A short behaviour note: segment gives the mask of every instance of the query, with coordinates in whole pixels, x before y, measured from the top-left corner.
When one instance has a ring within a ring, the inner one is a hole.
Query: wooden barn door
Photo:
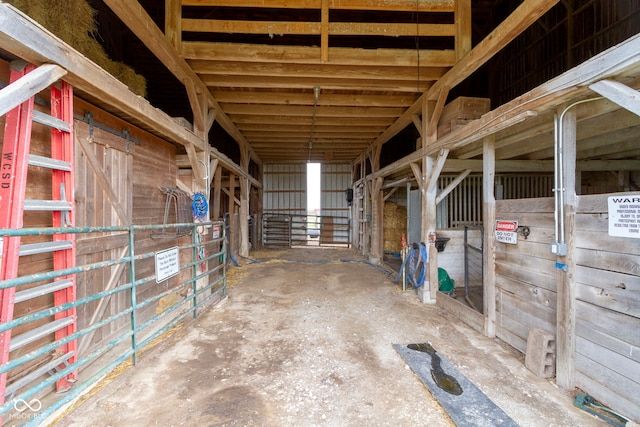
[[[132,216],[132,185],[133,157],[129,145],[125,139],[82,122],[75,122],[76,151],[76,189],[75,193],[77,225],[101,227],[130,225]],[[92,233],[78,235],[76,253],[78,265],[86,264],[119,258],[128,255],[128,233]],[[77,280],[78,299],[95,293],[111,289],[128,282],[128,269],[125,264],[78,275]],[[122,292],[82,306],[78,310],[78,322],[79,330],[86,327],[123,310],[129,305],[129,292]],[[124,317],[82,337],[78,346],[79,355],[83,356],[96,344],[108,339],[129,326],[128,316]]]

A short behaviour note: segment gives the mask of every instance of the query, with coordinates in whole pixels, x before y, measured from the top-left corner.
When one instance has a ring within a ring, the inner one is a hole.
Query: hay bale
[[[95,20],[96,11],[84,0],[7,0],[6,2],[16,7],[91,60],[129,87],[131,91],[141,96],[146,96],[146,82],[143,76],[136,74],[134,70],[128,66],[110,59],[102,46],[95,38],[97,27]]]
[[[406,233],[407,221],[407,211],[405,207],[392,202],[386,202],[384,205],[383,219],[384,239],[384,252],[400,252],[401,248],[401,242],[402,234]]]

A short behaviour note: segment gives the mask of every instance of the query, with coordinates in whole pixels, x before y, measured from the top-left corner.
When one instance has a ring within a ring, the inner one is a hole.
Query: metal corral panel
[[[352,180],[352,169],[350,164],[322,164],[321,169],[321,213],[324,222],[322,227],[327,233],[331,233],[331,236],[322,236],[325,240],[329,240],[337,242],[348,242],[350,238],[349,233],[342,229],[349,227],[350,209],[346,199],[345,190],[351,188]],[[335,217],[334,224],[328,225],[329,217]]]
[[[307,215],[307,196],[306,189],[307,185],[306,164],[303,163],[299,164],[264,164],[263,199],[263,209],[265,214],[274,213],[279,213]]]

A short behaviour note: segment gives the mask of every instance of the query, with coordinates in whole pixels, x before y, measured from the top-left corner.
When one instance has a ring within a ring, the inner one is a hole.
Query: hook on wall
[[[530,227],[528,226],[518,226],[516,232],[524,237],[524,239],[528,239],[527,238],[530,234]]]

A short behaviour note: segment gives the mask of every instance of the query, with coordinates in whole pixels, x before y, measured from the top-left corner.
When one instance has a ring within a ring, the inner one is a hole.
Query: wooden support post
[[[574,387],[574,382],[576,347],[575,312],[575,218],[577,199],[575,185],[576,159],[576,109],[565,112],[562,124],[563,156],[562,173],[564,177],[564,203],[565,239],[567,246],[567,255],[557,257],[557,263],[564,268],[557,268],[557,317],[556,340],[556,384],[565,389],[570,389]]]
[[[491,338],[495,337],[496,305],[495,264],[495,239],[494,230],[496,215],[496,206],[494,190],[495,172],[495,136],[493,135],[484,138],[483,145],[483,220],[484,224],[483,261],[483,282],[484,286],[483,293],[484,297],[483,306],[483,312],[485,316],[485,335]]]
[[[427,157],[427,174],[428,178],[424,194],[425,194],[423,206],[427,212],[423,214],[422,242],[428,245],[428,285],[425,281],[425,287],[429,285],[429,301],[425,301],[423,296],[423,302],[428,302],[435,303],[439,285],[438,276],[438,253],[435,247],[436,230],[437,222],[437,212],[436,205],[438,179],[446,161],[449,150],[442,149],[437,158]]]
[[[372,222],[370,231],[371,245],[369,252],[369,258],[372,263],[376,264],[381,263],[383,259],[384,233],[383,217],[384,209],[384,204],[382,186],[385,178],[375,178],[371,183],[369,188],[371,199],[371,220]],[[382,146],[378,145],[373,147],[369,157],[372,171],[378,171],[380,167],[380,158]]]
[[[222,180],[222,167],[217,167],[215,171],[214,177],[213,188],[213,195],[212,208],[211,210],[212,214],[211,216],[212,220],[220,220],[220,204],[221,200]]]
[[[246,258],[249,256],[249,205],[250,183],[248,179],[244,177],[240,177],[239,183],[240,187],[239,225],[240,227],[240,242],[239,255]],[[241,168],[248,176],[249,162],[249,151],[245,146],[241,146]]]
[[[384,239],[383,235],[384,231],[383,226],[383,220],[384,206],[382,186],[384,179],[382,178],[377,178],[372,181],[371,187],[372,209],[371,247],[369,257],[370,262],[377,264],[381,263],[383,259],[383,253]]]
[[[228,203],[229,209],[229,247],[228,249],[231,254],[236,254],[235,250],[237,238],[235,231],[235,223],[236,225],[235,212],[236,201],[235,194],[235,175],[230,173],[229,182],[228,195],[229,199]]]

